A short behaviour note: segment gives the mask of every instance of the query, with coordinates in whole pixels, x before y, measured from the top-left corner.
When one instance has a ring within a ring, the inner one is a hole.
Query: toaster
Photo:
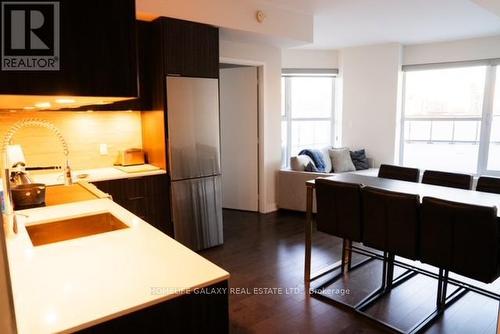
[[[145,163],[145,155],[143,149],[132,148],[123,151],[119,151],[117,165],[125,166],[140,165]]]

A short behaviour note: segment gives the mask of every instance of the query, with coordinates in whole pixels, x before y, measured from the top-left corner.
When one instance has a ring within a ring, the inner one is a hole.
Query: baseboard
[[[260,210],[260,213],[264,213],[265,214],[274,212],[278,211],[278,207],[277,203],[272,203],[268,205],[267,206],[267,207],[263,209]]]

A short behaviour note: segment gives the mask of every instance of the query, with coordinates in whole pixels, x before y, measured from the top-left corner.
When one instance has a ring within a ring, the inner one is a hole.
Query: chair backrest
[[[498,255],[499,247],[497,213],[496,207],[486,207],[452,202],[424,196],[422,203],[420,229],[420,261],[440,268],[449,270],[458,274],[487,283],[491,283],[499,276],[498,267]]]
[[[363,244],[380,250],[385,251],[414,260],[418,258],[419,207],[420,203],[419,195],[407,194],[400,193],[369,187],[362,188],[363,220]]]
[[[378,177],[397,180],[412,182],[419,182],[420,173],[419,169],[414,168],[402,167],[399,166],[382,164],[379,169]]]
[[[357,184],[339,182],[318,178],[315,182],[317,207],[316,221],[318,230],[341,238],[345,238],[357,242],[361,241],[362,232],[361,215],[361,185]]]
[[[422,179],[422,183],[441,186],[463,189],[470,190],[472,189],[473,179],[472,175],[465,174],[444,172],[441,171],[425,170]]]
[[[492,193],[500,194],[500,178],[491,177],[487,177],[481,176],[478,180],[476,188],[477,191]]]

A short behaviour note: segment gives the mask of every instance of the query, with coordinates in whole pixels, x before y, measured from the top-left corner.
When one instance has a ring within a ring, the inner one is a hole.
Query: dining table
[[[380,177],[350,173],[344,173],[322,178],[328,180],[356,184],[407,194],[420,195],[420,200],[424,197],[431,197],[439,199],[467,204],[500,208],[500,194],[497,194],[439,186],[420,183],[381,178]],[[341,260],[321,270],[311,278],[311,256],[313,221],[313,208],[315,184],[315,180],[310,180],[306,182],[307,199],[306,208],[305,245],[305,254],[304,281],[307,286],[313,280],[340,266]],[[499,218],[500,216],[500,211],[496,211]]]

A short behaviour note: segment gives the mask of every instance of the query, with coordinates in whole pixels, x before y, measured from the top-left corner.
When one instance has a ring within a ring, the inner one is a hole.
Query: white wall
[[[494,36],[492,37],[478,38],[454,41],[448,42],[432,43],[404,46],[403,65],[416,64],[422,64],[446,62],[461,61],[476,60],[494,58],[500,58],[500,36]]]
[[[395,156],[397,117],[399,102],[400,80],[401,75],[402,46],[398,44],[385,44],[370,46],[341,49],[339,58],[340,70],[340,79],[342,83],[342,102],[343,106],[342,119],[342,145],[355,149],[360,148],[365,148],[369,157],[374,158],[376,166],[382,163],[393,163]]]
[[[281,49],[264,45],[240,43],[220,40],[220,52],[221,62],[254,65],[259,66],[259,76],[261,80],[259,88],[260,97],[259,124],[259,139],[260,143],[259,154],[259,186],[260,190],[259,199],[259,210],[262,212],[271,212],[277,209],[276,198],[277,178],[277,174],[281,164]]]
[[[292,49],[282,49],[282,68],[295,68],[318,69],[337,69],[339,65],[338,64],[338,50],[314,50]]]
[[[183,19],[191,21],[215,25],[219,27],[232,29],[298,41],[305,43],[311,43],[313,39],[313,15],[276,7],[270,3],[257,0],[236,1],[232,0],[161,0],[136,0],[136,6],[137,16],[142,19],[152,19],[159,16],[163,16]],[[256,22],[256,10],[262,10],[267,16],[263,23]]]

